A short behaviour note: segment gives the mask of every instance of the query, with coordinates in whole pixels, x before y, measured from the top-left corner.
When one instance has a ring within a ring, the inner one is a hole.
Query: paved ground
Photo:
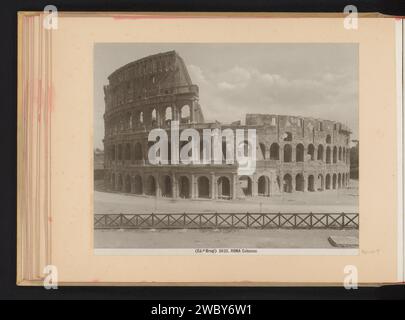
[[[255,229],[233,230],[184,230],[95,230],[95,248],[206,248],[212,247],[219,248],[223,247],[242,248],[333,248],[328,241],[328,236],[351,237],[358,237],[358,230],[259,230]],[[356,181],[352,181],[351,188],[337,191],[329,191],[310,193],[296,193],[268,198],[260,197],[252,199],[231,201],[221,200],[216,201],[204,200],[183,200],[157,199],[149,197],[94,191],[94,206],[96,214],[119,213],[152,213],[205,212],[297,212],[319,212],[324,213],[349,212],[358,212],[358,190]]]
[[[287,230],[283,229],[265,230],[239,229],[241,230],[208,230],[182,229],[180,230],[95,230],[95,248],[158,248],[162,249],[167,248],[334,248],[327,239],[331,235],[358,237],[358,230]]]

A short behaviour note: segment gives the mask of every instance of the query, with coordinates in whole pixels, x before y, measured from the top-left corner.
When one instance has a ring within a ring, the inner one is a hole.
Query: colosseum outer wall
[[[106,109],[104,117],[105,123],[104,153],[105,183],[109,190],[143,195],[175,198],[228,199],[262,196],[274,196],[281,193],[300,192],[319,192],[344,188],[349,185],[350,157],[350,130],[342,124],[334,121],[301,117],[265,114],[247,114],[245,124],[226,124],[205,122],[198,96],[198,86],[192,83],[182,58],[174,50],[137,60],[115,71],[109,78],[109,84],[104,88]],[[227,164],[151,165],[147,160],[148,149],[152,143],[147,141],[150,130],[154,128],[164,128],[170,136],[170,125],[173,120],[180,121],[180,130],[194,128],[200,131],[204,129],[256,129],[257,137],[256,151],[257,155],[256,172],[250,176],[238,176],[238,164]]]

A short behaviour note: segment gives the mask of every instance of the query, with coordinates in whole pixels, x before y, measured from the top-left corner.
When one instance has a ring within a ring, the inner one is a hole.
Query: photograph
[[[359,227],[358,218],[358,149],[358,44],[226,44],[208,43],[160,44],[138,43],[97,43],[94,47],[94,240],[96,249],[163,249],[172,248],[229,249],[233,250],[289,248],[310,249],[358,248]]]

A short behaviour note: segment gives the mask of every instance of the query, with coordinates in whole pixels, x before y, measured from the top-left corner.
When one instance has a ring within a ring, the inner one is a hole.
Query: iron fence
[[[358,213],[156,213],[149,214],[96,214],[94,220],[94,225],[95,229],[244,229],[248,228],[269,229],[359,229],[359,220]]]

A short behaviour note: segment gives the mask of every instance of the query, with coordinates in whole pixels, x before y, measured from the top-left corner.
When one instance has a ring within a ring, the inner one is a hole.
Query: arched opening
[[[319,145],[318,147],[317,156],[317,160],[323,161],[324,159],[324,149],[323,145]]]
[[[313,144],[309,144],[308,147],[307,153],[309,160],[315,160],[315,148]]]
[[[147,184],[146,193],[148,195],[156,196],[156,181],[154,177],[153,176],[149,176],[147,180]]]
[[[296,185],[296,186],[295,190],[298,191],[304,191],[305,185],[304,178],[302,174],[297,174],[295,179]]]
[[[135,175],[134,182],[134,193],[139,195],[143,193],[143,189],[142,180],[141,176],[137,175],[136,177]]]
[[[328,134],[326,137],[326,143],[329,144],[331,143],[331,136]]]
[[[218,198],[221,199],[230,199],[231,192],[230,189],[230,182],[228,178],[226,177],[220,177],[218,180],[217,185],[218,183]]]
[[[326,177],[325,181],[326,180],[325,186],[326,184],[326,189],[329,190],[331,189],[331,179],[330,174],[327,174]]]
[[[240,186],[244,196],[247,197],[253,196],[252,195],[252,181],[250,177],[246,176],[241,176],[239,179]]]
[[[125,181],[124,192],[129,193],[131,193],[131,177],[128,175],[125,176]]]
[[[183,176],[179,178],[179,194],[180,198],[190,198],[190,193],[191,195],[190,189],[190,185],[189,180],[187,177]]]
[[[142,112],[139,113],[139,118],[138,119],[140,124],[143,124],[144,122],[144,113]]]
[[[202,176],[200,177],[199,177],[197,181],[198,189],[198,197],[201,198],[209,198],[210,194],[210,185],[208,177]]]
[[[342,188],[342,186],[341,173],[338,173],[338,189]]]
[[[338,160],[341,161],[342,161],[342,147],[339,147],[338,152]]]
[[[123,179],[121,174],[118,174],[117,189],[117,191],[122,191],[123,189]]]
[[[173,120],[172,115],[172,109],[171,107],[167,107],[165,111],[165,124],[169,126],[172,120]]]
[[[336,163],[337,161],[337,149],[336,145],[333,149],[333,163]]]
[[[292,141],[292,133],[290,132],[285,132],[283,136],[283,141]]]
[[[180,113],[180,123],[189,123],[190,121],[190,107],[187,105],[185,105],[181,108]]]
[[[308,178],[308,191],[312,191],[311,192],[315,191],[314,175],[313,177],[313,175],[309,175]]]
[[[330,164],[331,162],[331,150],[329,146],[326,148],[326,163]]]
[[[277,143],[273,143],[272,145],[271,143],[270,152],[270,159],[273,160],[279,160],[279,145]]]
[[[264,144],[263,143],[259,143],[260,151],[261,151],[262,159],[266,159],[266,149]]]
[[[291,162],[292,160],[292,149],[291,145],[287,144],[284,147],[284,162]]]
[[[237,150],[238,151],[240,156],[245,157],[249,157],[250,152],[251,148],[251,147],[250,143],[246,140],[240,143],[239,144]],[[241,149],[240,151],[241,148],[243,150],[243,154],[240,153]]]
[[[134,151],[134,159],[138,161],[143,159],[143,155],[142,144],[139,142],[135,144]]]
[[[303,144],[298,144],[296,147],[296,162],[303,162],[304,160],[304,148]]]
[[[157,126],[157,113],[156,109],[153,109],[151,113],[151,125],[153,126]]]
[[[170,176],[166,175],[164,175],[162,181],[162,196],[165,197],[172,197],[172,181]]]
[[[332,184],[332,188],[335,189],[336,189],[337,185],[337,178],[336,174],[333,174]]]
[[[323,191],[325,187],[324,186],[324,178],[322,174],[319,174],[318,177],[318,191]]]
[[[269,188],[270,181],[268,177],[266,176],[260,176],[258,180],[258,195],[263,196],[268,196],[270,195]]]
[[[128,161],[131,160],[131,147],[130,143],[129,143],[125,144],[125,146],[124,159]]]
[[[345,188],[346,186],[346,177],[344,173],[342,175],[342,187]]]
[[[291,193],[292,191],[292,178],[290,174],[285,174],[283,178],[283,191],[287,193]]]

